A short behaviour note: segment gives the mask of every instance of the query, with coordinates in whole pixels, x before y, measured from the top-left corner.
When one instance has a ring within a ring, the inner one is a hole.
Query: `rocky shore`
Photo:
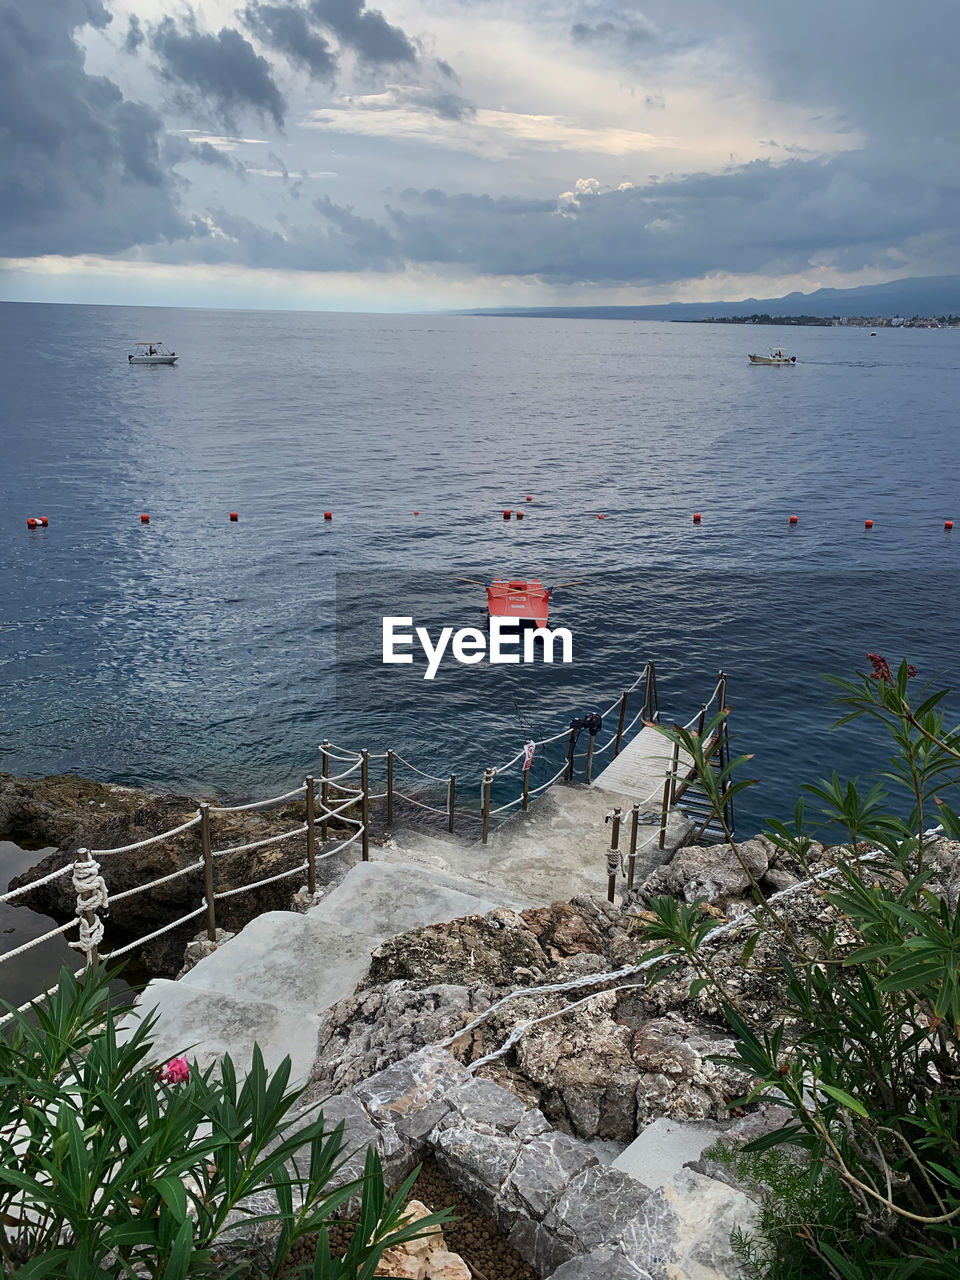
[[[111,849],[135,843],[189,820],[204,800],[216,805],[216,797],[158,794],[69,775],[30,779],[0,773],[0,837],[27,849],[56,846],[30,870],[14,878],[7,887],[13,889],[36,881],[75,859],[78,848]],[[202,872],[196,872],[125,900],[122,909],[106,916],[105,950],[139,939],[199,906],[202,893]],[[200,833],[196,827],[166,842],[118,855],[109,862],[109,882],[112,895],[170,874],[200,859]],[[217,890],[227,890],[295,867],[306,859],[305,835],[253,853],[219,858],[216,865]],[[264,812],[224,815],[215,818],[215,847],[244,844],[288,830],[305,820],[304,803],[292,803]],[[287,879],[218,903],[217,924],[232,933],[265,911],[286,909],[298,885]],[[151,975],[174,977],[182,966],[185,947],[198,930],[195,919],[138,949],[138,966]],[[17,903],[64,923],[75,917],[76,898],[68,875],[23,895]],[[338,879],[352,859],[333,857],[318,864],[318,881],[325,883]]]
[[[510,992],[531,988],[452,1043],[450,1053],[467,1066],[503,1045],[518,1024],[533,1023],[506,1055],[478,1069],[477,1075],[500,1085],[545,1115],[552,1125],[579,1138],[629,1142],[653,1120],[663,1117],[686,1121],[728,1120],[730,1102],[744,1093],[744,1076],[709,1059],[732,1051],[733,1040],[710,989],[690,997],[691,971],[684,969],[654,984],[645,975],[601,984],[590,1001],[569,1007],[589,990],[545,994],[538,988],[635,964],[645,951],[637,936],[638,919],[650,897],[668,894],[689,902],[704,896],[718,924],[739,919],[751,904],[748,879],[725,846],[689,846],[651,874],[632,896],[615,906],[590,896],[517,913],[505,909],[411,931],[389,940],[374,951],[369,971],[355,994],[333,1006],[323,1017],[312,1081],[313,1096],[341,1093],[421,1048],[449,1038]],[[801,943],[827,926],[844,927],[817,887],[801,883],[802,867],[762,837],[738,845],[755,876],[768,891],[799,886],[778,901],[779,912]],[[774,940],[761,938],[748,964],[742,962],[745,932],[735,927],[707,945],[706,954],[753,1026],[768,1026],[779,1008],[779,989],[772,977]],[[960,891],[960,845],[941,839],[926,847],[925,861],[936,870],[929,887],[954,904]],[[825,871],[850,851],[814,846],[807,855],[812,871]]]

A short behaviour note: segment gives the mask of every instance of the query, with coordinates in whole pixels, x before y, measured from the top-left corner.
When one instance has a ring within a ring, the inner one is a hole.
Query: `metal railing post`
[[[201,821],[200,826],[202,856],[204,864],[204,880],[206,905],[207,937],[210,942],[216,942],[215,893],[214,880],[214,872],[210,831],[210,821],[209,804],[203,802],[200,806]]]
[[[571,729],[567,755],[567,763],[564,775],[564,781],[572,781],[574,773],[574,751],[576,739],[576,730]]]
[[[316,847],[314,779],[312,775],[305,778],[305,787],[307,839],[307,848],[308,878],[307,883],[308,893],[312,896],[316,891]]]
[[[321,743],[321,790],[320,794],[321,814],[321,822],[320,826],[321,842],[326,843],[328,833],[327,814],[329,810],[328,800],[329,796],[328,780],[329,770],[329,755],[328,751],[329,743],[327,739]]]
[[[630,844],[628,860],[628,870],[627,885],[628,889],[633,889],[635,870],[640,806],[639,802],[634,802],[632,807]]]
[[[616,739],[614,754],[614,758],[620,753],[628,696],[628,691],[623,691],[622,695]]]
[[[528,809],[529,786],[530,769],[524,769],[523,774],[522,805],[522,811],[524,812]]]
[[[393,751],[389,748],[386,753],[386,774],[387,804],[386,823],[388,828],[392,828],[393,824]]]
[[[369,861],[369,752],[365,748],[361,753],[361,814],[362,832],[361,839],[362,861]]]
[[[94,945],[86,957],[87,967],[96,967],[99,963],[99,956],[98,947]],[[92,929],[96,918],[95,910],[91,907],[83,909],[83,918],[88,928]],[[82,848],[77,851],[79,861],[90,863],[94,860],[88,849]]]
[[[675,805],[677,797],[677,778],[679,766],[679,744],[674,742],[671,766],[671,776],[670,803]]]
[[[670,805],[671,783],[671,777],[669,771],[665,778],[662,801],[661,820],[659,839],[658,846],[661,851],[665,848],[665,839],[668,821],[668,817]]]
[[[606,815],[606,820],[612,822],[611,841],[610,848],[607,858],[608,883],[607,898],[611,904],[615,901],[617,871],[620,863],[619,852],[619,837],[621,821],[621,808],[618,806],[613,809],[612,814]]]
[[[482,843],[486,844],[488,839],[490,816],[491,794],[491,790],[492,776],[489,769],[484,772],[483,787],[482,814]]]
[[[590,733],[589,738],[585,774],[585,782],[589,785],[591,781],[593,755],[594,751],[595,734]]]
[[[456,775],[451,773],[448,786],[448,830],[450,834],[454,834],[455,821]]]

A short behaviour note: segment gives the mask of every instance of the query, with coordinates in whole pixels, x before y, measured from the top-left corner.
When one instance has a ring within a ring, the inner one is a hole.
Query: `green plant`
[[[219,1077],[178,1060],[164,1067],[151,1062],[151,1018],[141,1019],[127,1040],[117,1037],[117,1010],[109,1003],[109,975],[91,969],[80,982],[63,969],[56,992],[35,1004],[32,1016],[16,1015],[11,1037],[0,1040],[0,1261],[3,1275],[21,1280],[91,1280],[95,1277],[146,1277],[150,1280],[182,1280],[186,1277],[248,1275],[255,1250],[251,1227],[273,1220],[280,1230],[269,1257],[254,1273],[268,1280],[369,1280],[386,1247],[424,1233],[448,1217],[446,1212],[405,1225],[402,1209],[410,1181],[388,1198],[376,1153],[368,1151],[363,1177],[343,1182],[341,1173],[351,1154],[345,1151],[343,1124],[328,1128],[321,1113],[306,1123],[292,1115],[303,1090],[289,1088],[289,1058],[269,1075],[256,1045],[249,1074],[240,1084],[229,1056],[223,1059]],[[343,1259],[332,1256],[326,1231],[335,1213],[357,1196],[360,1200],[359,1225]],[[318,1234],[320,1242],[311,1263],[290,1261],[296,1243]],[[265,1191],[276,1201],[257,1209]]]
[[[685,730],[663,730],[691,759],[698,784],[721,822],[730,852],[747,873],[756,903],[750,922],[739,929],[745,965],[762,941],[766,974],[780,992],[781,1019],[771,1028],[757,1027],[725,986],[698,907],[656,899],[641,934],[663,966],[691,965],[695,992],[711,985],[735,1038],[734,1054],[719,1060],[746,1072],[754,1083],[745,1101],[771,1096],[791,1109],[792,1123],[745,1148],[755,1154],[779,1144],[793,1144],[802,1150],[813,1195],[833,1206],[827,1215],[814,1213],[811,1199],[781,1215],[781,1228],[738,1246],[755,1277],[791,1276],[798,1245],[805,1260],[797,1275],[853,1280],[881,1276],[896,1280],[960,1280],[960,907],[929,887],[942,869],[929,861],[928,814],[937,811],[947,835],[960,840],[960,820],[944,798],[960,781],[960,731],[947,729],[939,705],[946,691],[923,691],[915,704],[908,690],[916,672],[903,662],[895,675],[880,655],[868,655],[873,669],[854,681],[835,679],[845,723],[865,716],[883,726],[895,748],[881,780],[865,789],[836,776],[805,788],[819,800],[825,832],[838,828],[846,847],[807,889],[823,901],[823,927],[799,929],[784,902],[767,899],[723,819],[722,775],[709,764],[711,725],[701,735]],[[803,807],[798,804],[793,825],[771,823],[769,837],[811,873]],[[883,784],[893,784],[905,801],[891,803]],[[730,764],[728,781],[747,756]]]

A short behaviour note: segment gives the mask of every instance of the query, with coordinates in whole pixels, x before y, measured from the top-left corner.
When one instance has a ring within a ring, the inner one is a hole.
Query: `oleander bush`
[[[269,1074],[255,1045],[250,1072],[240,1084],[229,1056],[216,1074],[178,1058],[163,1065],[153,1062],[150,1019],[144,1018],[122,1044],[117,1033],[119,1010],[109,991],[110,975],[93,969],[79,982],[64,968],[56,991],[13,1019],[13,1032],[0,1038],[0,1274],[20,1280],[140,1277],[152,1280],[237,1276],[274,1280],[369,1280],[387,1247],[425,1234],[448,1217],[447,1211],[407,1224],[403,1207],[415,1174],[390,1195],[375,1153],[368,1151],[363,1176],[342,1183],[341,1171],[352,1153],[345,1150],[343,1125],[327,1126],[322,1115],[292,1117],[303,1090],[289,1087],[290,1059]],[[347,1253],[335,1257],[328,1235],[334,1215],[356,1197],[361,1205]],[[302,1261],[304,1238],[317,1238],[311,1261]],[[259,1240],[255,1228],[273,1227]]]
[[[742,1104],[766,1098],[789,1108],[791,1123],[745,1146],[739,1158],[756,1159],[776,1148],[796,1148],[796,1155],[768,1164],[755,1180],[763,1189],[758,1230],[733,1242],[748,1280],[960,1280],[960,906],[960,857],[951,877],[930,862],[931,822],[938,822],[948,840],[960,841],[960,817],[947,801],[960,781],[960,730],[947,728],[940,706],[947,692],[924,689],[910,697],[916,670],[903,662],[896,673],[876,654],[868,656],[872,669],[853,680],[831,678],[844,713],[839,723],[860,719],[882,726],[894,748],[887,767],[872,787],[834,777],[804,789],[818,801],[820,833],[842,846],[831,873],[813,872],[806,861],[812,847],[801,802],[791,823],[770,823],[766,835],[803,867],[824,904],[822,928],[811,930],[791,923],[790,894],[767,899],[747,867],[723,816],[724,783],[735,793],[753,782],[738,776],[749,757],[740,757],[716,772],[706,757],[726,708],[701,733],[662,730],[692,758],[700,788],[723,826],[727,847],[751,879],[756,903],[736,933],[746,968],[761,954],[767,977],[780,991],[780,1014],[774,1026],[756,1026],[713,962],[704,939],[717,922],[705,918],[699,905],[656,898],[641,925],[641,935],[658,961],[658,977],[687,968],[696,992],[711,991],[735,1037],[734,1055],[718,1059],[746,1072],[754,1084]]]

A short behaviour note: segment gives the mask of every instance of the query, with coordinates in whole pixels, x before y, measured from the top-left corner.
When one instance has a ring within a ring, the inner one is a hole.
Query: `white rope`
[[[521,804],[523,797],[521,795],[490,811],[489,817],[492,817],[508,809],[512,808],[516,805]]]
[[[449,806],[444,809],[440,809],[430,806],[415,798],[400,792],[395,789],[394,792],[395,796],[426,811],[444,816],[448,816],[449,812]]]
[[[524,996],[557,994],[590,986],[598,986],[637,975],[657,964],[661,957],[655,957],[618,970],[573,979],[566,982],[516,989],[500,999],[458,1031],[438,1043],[436,1047],[449,1048],[461,1037],[473,1031],[507,1003]],[[832,866],[803,881],[779,891],[768,898],[767,903],[775,902],[840,873],[840,866]],[[756,904],[741,916],[715,928],[705,935],[700,945],[706,946],[717,938],[742,927],[746,919],[764,909],[764,904]],[[542,1022],[562,1015],[574,1005],[568,1005],[535,1021]],[[486,1056],[481,1062],[486,1063],[508,1051],[505,1044],[501,1049]],[[863,856],[860,862],[877,860],[884,855],[877,853]],[[481,1064],[479,1060],[467,1068],[471,1071]]]
[[[328,776],[321,775],[318,781],[329,784],[338,782],[341,780],[350,776],[362,767],[362,760],[360,760],[338,775]]]
[[[321,801],[320,816],[327,821],[330,817],[339,816],[344,809],[351,807],[359,803],[362,798],[362,792],[358,791],[355,793],[351,793],[335,807],[324,805]],[[343,819],[346,821],[353,821],[350,819]]]
[[[153,932],[111,952],[107,955],[101,957],[101,962],[108,962],[155,939],[204,913],[206,909],[206,902],[202,906]]]
[[[90,850],[91,856],[100,857],[133,851],[168,839],[195,826],[201,821],[199,810],[195,817],[179,826],[143,840],[128,845],[110,849]]]
[[[41,878],[19,888],[10,891],[0,896],[0,903],[4,903],[33,889],[48,883],[65,875],[72,871],[74,864],[70,863]]]
[[[445,784],[449,784],[449,775],[446,777],[440,777],[435,775],[431,775],[421,770],[394,751],[393,756],[394,760],[399,762],[417,774],[425,779]]]
[[[58,927],[15,948],[0,955],[0,963],[10,960],[23,953],[47,941],[67,932],[77,926],[78,920],[72,919],[65,924]]]
[[[158,886],[172,881],[199,869],[205,865],[201,859],[170,874],[111,896],[111,903],[113,904],[136,895],[148,889],[153,889]]]
[[[77,894],[76,914],[79,919],[79,941],[67,944],[84,952],[89,962],[91,955],[104,936],[104,924],[96,912],[97,908],[107,909],[109,904],[107,887],[100,873],[100,864],[94,857],[75,862],[72,877],[73,886]],[[86,919],[86,912],[94,912],[91,920]]]
[[[302,864],[272,876],[227,890],[214,893],[214,899],[217,901],[231,897],[286,878],[301,873],[308,868],[309,864],[306,859]]]
[[[320,744],[319,750],[335,757],[337,753],[342,753],[342,758],[347,759],[360,759],[360,753],[343,746],[328,741]]]
[[[16,1014],[26,1012],[32,1008],[36,1002],[44,999],[58,990],[59,986],[58,982],[28,1001],[0,1017],[0,1026],[14,1018]],[[87,973],[86,965],[74,971],[73,976],[78,979]]]
[[[536,788],[529,790],[528,797],[534,796],[545,790],[560,778],[566,772],[566,762],[557,773],[550,779]]]
[[[215,858],[241,853],[246,853],[275,844],[305,833],[308,829],[308,825],[304,822],[302,825],[289,831],[240,846],[233,846],[212,852],[211,856]]]
[[[237,813],[255,810],[259,808],[276,805],[305,793],[306,782],[293,790],[278,796],[242,805],[227,807],[216,807],[209,810],[211,816]]]

